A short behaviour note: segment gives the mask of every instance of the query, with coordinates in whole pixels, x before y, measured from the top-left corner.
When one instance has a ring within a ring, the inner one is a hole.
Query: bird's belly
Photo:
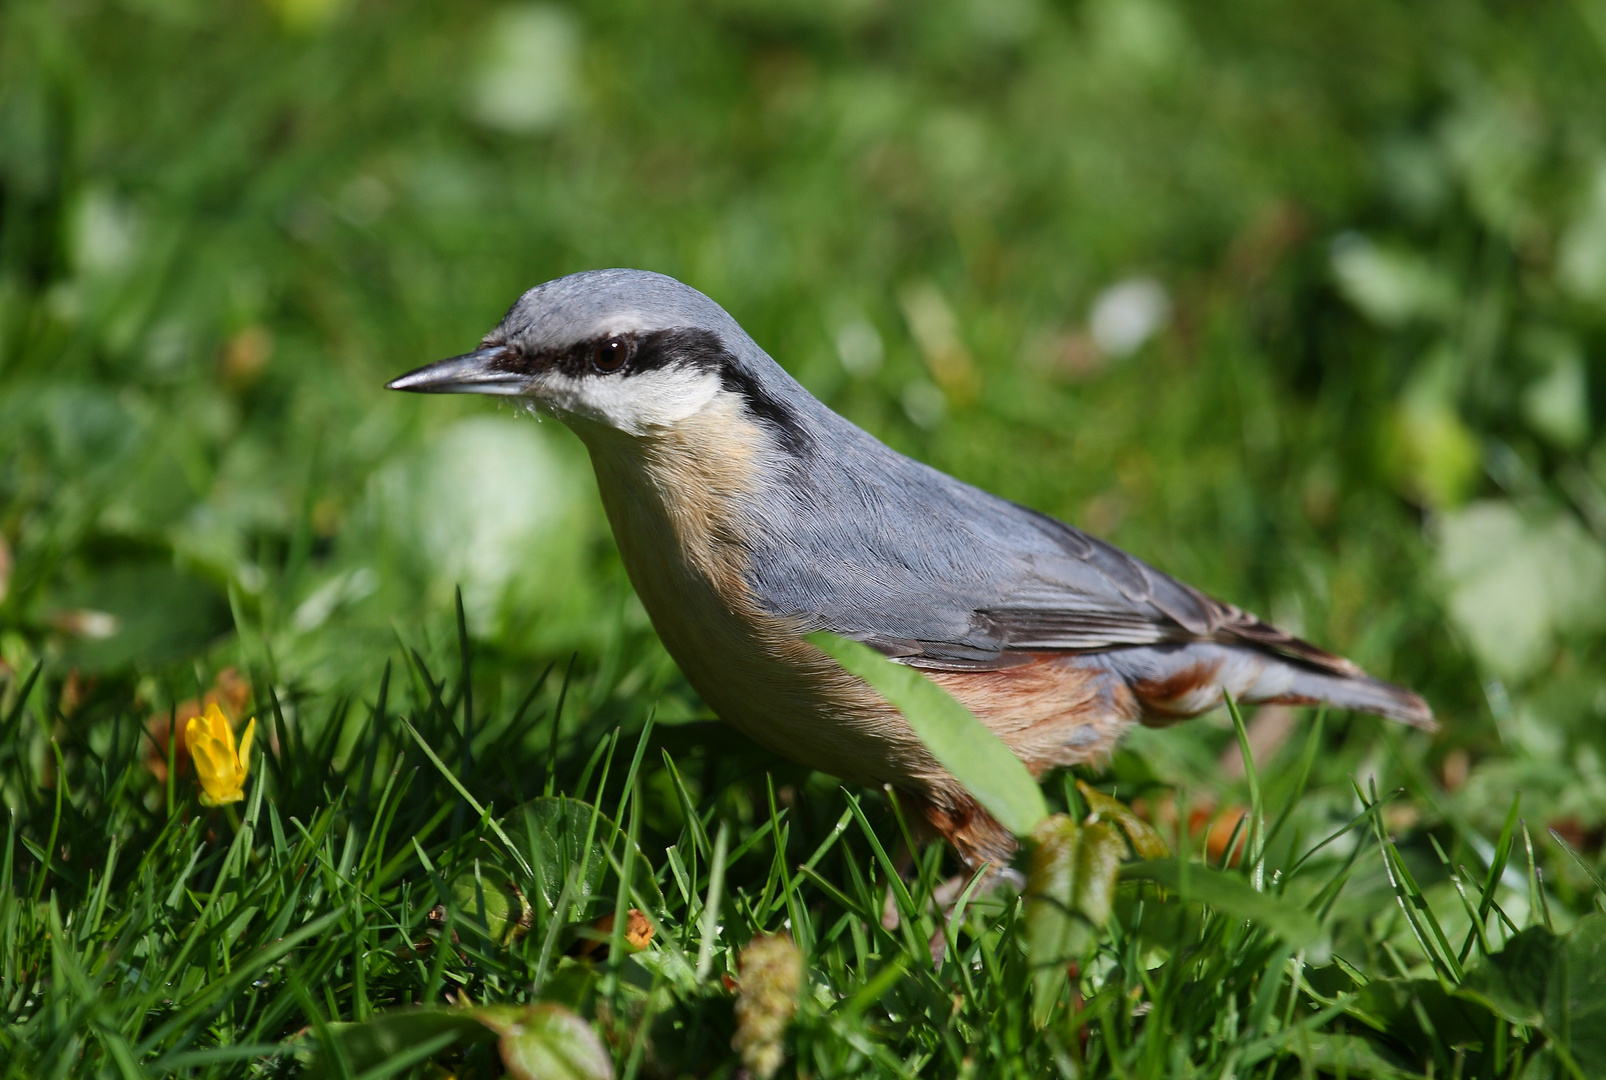
[[[863,684],[851,678],[799,637],[798,629],[786,620],[733,603],[718,588],[650,559],[647,564],[631,569],[632,580],[664,645],[693,686],[716,714],[768,749],[814,769],[860,783],[923,781],[942,772],[904,720]]]
[[[652,458],[637,452],[628,458],[593,451],[603,501],[628,574],[663,643],[690,682],[717,715],[774,752],[805,765],[856,782],[921,786],[944,775],[902,716],[800,637],[800,626],[766,611],[747,580],[748,558],[737,501],[745,493],[732,489],[730,461],[741,450],[721,447],[725,465],[719,475],[654,475]],[[709,461],[708,453],[670,456],[672,462]]]

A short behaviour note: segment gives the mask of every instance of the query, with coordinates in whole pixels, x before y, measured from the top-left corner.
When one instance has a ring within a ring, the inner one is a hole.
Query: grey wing
[[[1328,704],[1375,713],[1431,730],[1435,727],[1429,707],[1418,695],[1369,676],[1351,661],[1316,647],[1233,606],[1211,598],[1111,546],[1052,519],[1024,510],[1073,562],[1048,560],[1058,572],[999,605],[978,611],[1001,648],[986,666],[1002,666],[1042,651],[1102,653],[1098,661],[1127,684],[1147,715],[1165,720],[1194,715],[1218,704],[1226,691],[1245,703]],[[1093,604],[1073,583],[1090,573],[1114,585],[1118,602],[1103,592]],[[907,662],[924,667],[954,667],[939,645],[907,658]]]
[[[830,629],[922,666],[960,669],[1010,666],[1034,651],[1087,651],[1188,641],[1219,641],[1255,646],[1344,676],[1359,673],[1355,666],[1287,634],[1232,606],[1216,601],[1110,545],[1058,520],[966,485],[909,458],[880,459],[878,471],[845,469],[829,479],[780,492],[757,512],[753,577],[758,593],[772,610],[814,628]]]
[[[897,659],[922,668],[955,671],[1013,667],[1046,653],[1102,654],[1100,662],[1129,685],[1150,716],[1192,715],[1214,705],[1228,689],[1243,701],[1326,702],[1432,727],[1431,711],[1416,694],[1372,678],[1351,663],[1192,588],[1112,546],[1061,522],[971,487],[903,458],[894,483],[847,468],[829,484],[796,484],[759,509],[753,556],[754,589],[772,610],[810,629],[828,629],[860,640]]]

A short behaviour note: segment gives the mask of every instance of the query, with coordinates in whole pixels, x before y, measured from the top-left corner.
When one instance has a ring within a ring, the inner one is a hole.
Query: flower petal
[[[255,726],[255,720],[253,716],[249,721],[240,739],[238,751],[238,760],[240,768],[240,777],[242,784],[249,773],[250,767],[250,752],[253,743]]]
[[[215,702],[207,706],[204,717],[210,733],[214,737],[226,740],[232,749],[233,737],[227,719]]]
[[[188,738],[188,746],[198,775],[203,781],[216,775],[219,769],[219,763],[215,756],[215,741],[203,733],[191,732]]]
[[[193,756],[195,748],[208,733],[206,725],[201,717],[197,716],[189,719],[184,728],[184,743]]]
[[[186,727],[186,738],[201,787],[200,802],[207,807],[242,801],[244,784],[248,770],[248,757],[254,733],[254,719],[248,724],[237,753],[233,731],[226,717],[215,702],[209,705],[202,716],[191,719]]]

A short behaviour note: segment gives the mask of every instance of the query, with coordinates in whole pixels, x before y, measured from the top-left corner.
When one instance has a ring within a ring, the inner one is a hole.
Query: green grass
[[[733,997],[720,980],[751,935],[791,925],[807,969],[782,1075],[1559,1076],[1600,1073],[1590,976],[1606,817],[1606,299],[1606,10],[1595,0],[1548,4],[1118,0],[535,3],[333,0],[9,0],[0,16],[0,781],[8,850],[0,869],[0,1067],[16,1075],[295,1075],[334,1031],[357,1077],[392,1029],[340,1027],[407,1003],[565,1001],[601,1033],[620,1075],[735,1075]],[[1046,780],[1050,809],[1086,814],[1073,778],[1147,807],[1177,861],[1127,862],[1111,914],[1061,999],[1028,960],[1027,906],[978,888],[953,917],[957,946],[933,969],[929,893],[958,869],[939,851],[908,847],[891,803],[772,758],[713,720],[659,645],[623,574],[577,442],[488,403],[382,394],[387,377],[473,344],[522,289],[564,272],[612,264],[667,271],[713,295],[814,392],[880,438],[951,473],[1099,533],[1160,567],[1425,693],[1444,724],[1435,736],[1356,716],[1246,718],[1259,769],[1248,772],[1229,716],[1135,733],[1106,769]],[[246,804],[211,812],[162,760],[164,721],[234,667],[249,684],[261,753]],[[1109,287],[1139,277],[1160,285],[1170,314],[1130,355],[1095,345],[1093,310]],[[599,918],[635,904],[660,924],[647,952],[578,946]],[[450,1037],[470,1072],[495,1065],[480,1020],[417,1021],[417,1038]],[[601,812],[639,845],[597,820],[600,850],[558,828],[550,796]],[[514,884],[532,906],[527,934],[487,925],[519,906]],[[1264,858],[1221,867],[1234,843]],[[1204,818],[1244,810],[1205,840]],[[904,917],[881,929],[889,891]]]
[[[623,1076],[732,1074],[732,995],[722,982],[753,935],[787,930],[804,956],[805,983],[785,1047],[797,1075],[1193,1076],[1248,1075],[1454,1076],[1591,1075],[1602,1066],[1600,968],[1606,916],[1592,916],[1561,940],[1516,806],[1497,841],[1450,829],[1443,847],[1396,843],[1384,822],[1389,797],[1357,786],[1342,822],[1314,811],[1306,789],[1323,736],[1313,727],[1295,766],[1251,803],[1244,865],[1213,869],[1190,858],[1130,864],[1112,914],[1071,983],[1034,981],[1023,905],[1012,891],[971,887],[950,907],[931,899],[946,874],[941,846],[921,847],[901,871],[890,854],[907,832],[884,800],[812,778],[778,789],[770,774],[730,768],[729,734],[703,725],[604,732],[593,747],[581,724],[553,725],[562,685],[537,686],[522,709],[471,712],[471,681],[411,653],[369,700],[315,701],[292,694],[259,703],[271,738],[244,804],[218,812],[198,807],[192,778],[154,785],[126,695],[94,692],[68,715],[53,706],[58,680],[8,686],[7,745],[48,716],[55,728],[48,780],[12,753],[3,766],[8,789],[30,792],[9,820],[0,923],[6,1076],[294,1075],[335,1032],[398,1008],[556,1001],[589,1017]],[[629,906],[646,912],[657,933],[643,952],[592,926]],[[430,1043],[465,1075],[495,1075],[490,1046]],[[373,1068],[350,1032],[341,1041],[355,1061],[321,1059],[324,1076]],[[1569,950],[1583,953],[1558,991],[1548,967]],[[1454,885],[1461,907],[1424,897],[1422,881]],[[417,1022],[395,1037],[403,1049],[439,1033]],[[951,944],[933,966],[931,940],[941,932]],[[518,934],[519,896],[531,905],[527,928]],[[608,948],[575,956],[585,939]]]

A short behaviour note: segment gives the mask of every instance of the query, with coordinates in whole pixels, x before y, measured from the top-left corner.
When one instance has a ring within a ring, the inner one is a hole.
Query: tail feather
[[[1296,678],[1290,691],[1270,701],[1285,704],[1303,704],[1326,703],[1337,707],[1372,713],[1430,731],[1438,730],[1438,724],[1425,700],[1412,691],[1363,674],[1349,677],[1336,676],[1320,671],[1300,670],[1293,665]]]
[[[1372,713],[1431,731],[1438,727],[1426,702],[1414,692],[1377,679],[1356,668],[1350,674],[1316,667],[1294,658],[1249,647],[1200,641],[1176,644],[1125,648],[1102,654],[1109,665],[1122,675],[1150,719],[1173,720],[1195,715],[1221,704],[1224,691],[1243,703],[1322,704]]]

